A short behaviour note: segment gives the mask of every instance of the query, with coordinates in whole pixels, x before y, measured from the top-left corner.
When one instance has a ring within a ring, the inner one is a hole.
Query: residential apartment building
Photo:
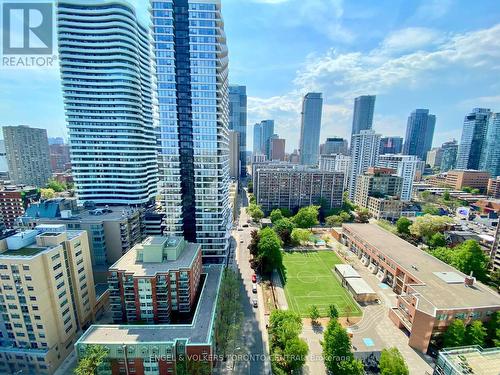
[[[229,146],[229,173],[230,177],[236,179],[240,177],[240,168],[241,164],[240,157],[240,138],[241,134],[239,132],[232,130],[228,130]]]
[[[239,133],[240,155],[241,176],[246,176],[246,158],[247,144],[246,140],[247,136],[247,101],[246,86],[240,85],[229,85],[229,129]]]
[[[491,114],[490,109],[482,108],[474,108],[472,112],[466,115],[464,119],[462,134],[458,150],[456,168],[465,170],[469,169],[478,170],[480,166],[480,161],[488,124],[488,121]]]
[[[445,331],[454,319],[462,319],[467,325],[474,320],[488,321],[495,311],[500,310],[500,296],[494,291],[469,276],[464,274],[404,240],[374,224],[343,224],[342,240],[348,247],[379,280],[389,286],[397,295],[397,305],[389,310],[389,316],[396,326],[406,332],[409,338],[408,344],[416,350],[426,353],[430,344]]]
[[[392,221],[396,220],[402,216],[412,216],[415,214],[411,211],[404,211],[404,203],[399,199],[395,199],[391,197],[381,197],[369,196],[367,201],[367,205],[366,207],[371,215],[375,220],[387,220]]]
[[[172,237],[155,236],[146,238],[142,243],[136,245],[109,268],[109,274],[108,283],[110,291],[110,302],[114,323],[132,323],[136,322],[159,323],[170,323],[172,314],[179,313],[189,313],[195,306],[195,299],[199,287],[202,268],[201,248],[199,244],[189,243],[182,238]]]
[[[381,140],[380,151],[380,155],[389,154],[399,154],[402,152],[403,146],[403,138],[401,137],[395,136],[392,136],[388,137],[382,137]]]
[[[285,149],[286,141],[284,138],[280,138],[276,135],[271,138],[270,143],[271,152],[270,156],[270,160],[285,161]]]
[[[33,128],[23,125],[20,126],[3,126],[3,133],[7,163],[8,163],[9,176],[12,182],[16,184],[29,185],[39,187],[44,187],[51,175],[50,155],[46,129]]]
[[[493,270],[496,270],[500,269],[500,226],[498,223],[496,228],[494,240],[491,247],[490,260],[491,258],[491,266]]]
[[[357,177],[356,189],[354,199],[355,204],[368,209],[368,203],[369,197],[381,198],[388,197],[399,200],[401,195],[403,179],[395,174],[395,170],[388,168],[378,168],[370,167],[367,172]]]
[[[414,155],[395,155],[388,154],[384,155],[380,155],[377,160],[376,167],[390,168],[395,170],[398,176],[403,178],[403,181],[401,193],[401,200],[406,201],[410,201],[412,196],[413,184],[417,177],[418,172],[421,170],[422,162]]]
[[[439,167],[441,166],[443,150],[441,147],[435,147],[428,151],[426,157],[426,164],[430,166],[430,168],[434,168]]]
[[[319,169],[330,172],[342,172],[344,175],[344,179],[343,188],[345,191],[348,187],[348,185],[351,161],[351,157],[341,154],[332,154],[326,155],[320,155],[319,164]]]
[[[356,134],[358,134],[363,130],[371,130],[373,123],[373,118],[376,96],[372,95],[363,95],[355,98],[353,115],[353,119],[351,137]],[[352,146],[352,138],[351,140],[351,148]]]
[[[0,216],[6,229],[11,229],[17,226],[16,220],[18,217],[23,215],[26,209],[31,202],[37,202],[40,198],[40,189],[27,186],[3,186],[0,191]]]
[[[411,113],[408,119],[406,131],[405,142],[403,148],[403,153],[406,155],[416,155],[422,160],[426,160],[426,154],[431,149],[434,133],[436,119],[435,115],[429,114],[429,109],[417,109]]]
[[[492,113],[489,118],[482,149],[481,157],[479,166],[481,170],[488,171],[492,177],[500,176],[500,113]]]
[[[358,176],[367,171],[369,167],[375,166],[379,156],[380,146],[380,134],[375,133],[373,130],[361,130],[359,134],[353,134],[351,144],[351,162],[349,176],[349,198],[353,201]]]
[[[255,168],[254,177],[254,192],[257,204],[261,205],[263,210],[268,212],[275,208],[287,208],[291,210],[296,210],[305,206],[322,204],[328,209],[342,206],[342,200],[344,175],[340,172],[329,172],[316,169],[305,166],[295,166],[290,164],[279,167],[279,165],[263,165]]]
[[[317,166],[318,162],[322,111],[323,99],[321,93],[312,93],[310,92],[305,95],[302,102],[301,123],[301,128],[299,144],[300,158],[301,165]]]
[[[66,171],[71,168],[70,155],[70,150],[69,145],[65,144],[49,144],[50,155],[50,159],[51,169],[53,173],[61,173]]]
[[[34,229],[18,233],[1,241],[0,246],[1,309],[3,313],[0,317],[0,374],[53,374],[58,367],[73,350],[78,331],[89,326],[94,321],[94,309],[96,301],[88,241],[84,231],[66,231],[62,225],[42,225]]]
[[[152,63],[152,48],[149,31],[149,24],[139,20],[132,4],[109,1],[96,2],[91,0],[62,0],[57,3],[57,18],[60,71],[71,153],[71,164],[77,195],[80,202],[90,201],[100,205],[143,205],[153,201],[157,194],[158,170],[154,104],[154,75],[155,67]]]
[[[165,210],[165,233],[171,236],[184,237],[187,241],[201,244],[205,263],[224,263],[227,257],[232,219],[229,201],[229,157],[228,132],[229,120],[228,53],[220,0],[208,0],[200,3],[182,0],[151,1],[155,60],[156,66],[157,94],[159,105],[159,170],[161,203]],[[275,132],[272,128],[269,137]]]
[[[449,187],[457,190],[461,190],[465,187],[475,188],[479,189],[481,193],[485,193],[487,189],[488,183],[490,176],[488,172],[473,170],[453,170],[447,172],[445,179],[444,184]]]
[[[346,139],[338,137],[330,137],[332,138],[327,138],[324,144],[320,145],[320,156],[322,155],[339,154],[344,155],[348,155],[348,142]]]
[[[487,192],[488,196],[490,196],[497,199],[500,199],[500,176],[495,178],[490,178],[488,181]]]

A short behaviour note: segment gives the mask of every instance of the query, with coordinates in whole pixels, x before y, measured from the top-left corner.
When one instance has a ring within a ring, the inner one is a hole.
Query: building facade
[[[441,172],[445,172],[456,168],[456,164],[458,149],[458,144],[455,140],[447,142],[443,143],[441,147],[442,151],[442,155],[441,159],[440,170]]]
[[[241,176],[246,176],[246,172],[247,130],[247,101],[246,86],[240,85],[229,85],[229,129],[239,132],[240,168]]]
[[[496,199],[500,199],[500,177],[495,177],[497,178],[490,178],[488,182],[487,191],[488,196],[490,196]]]
[[[86,234],[81,231],[66,231],[62,225],[57,226],[40,226],[33,230],[18,233],[2,241],[0,256],[0,273],[2,281],[2,315],[0,319],[0,329],[2,333],[0,349],[0,373],[53,374],[58,367],[73,350],[79,330],[87,328],[94,320],[95,293],[90,256]]]
[[[377,168],[371,167],[362,175],[358,176],[357,181],[354,202],[355,204],[364,208],[368,208],[368,203],[369,197],[374,197],[378,198],[389,197],[399,199],[401,195],[403,180],[404,179],[395,174],[395,170],[388,168]]]
[[[39,187],[44,187],[51,175],[50,155],[46,129],[38,129],[22,125],[20,126],[3,126],[3,133],[7,163],[8,163],[9,177],[13,183],[17,184],[28,185]]]
[[[320,146],[320,155],[340,154],[344,155],[348,155],[348,142],[346,139],[338,137],[326,138],[325,143]]]
[[[488,172],[472,170],[453,170],[447,172],[444,182],[444,185],[457,190],[461,190],[466,187],[473,188],[477,188],[481,193],[485,193],[487,191],[488,181],[490,177]]]
[[[154,107],[154,86],[151,42],[147,23],[143,25],[138,19],[133,6],[126,2],[105,1],[98,4],[94,1],[82,0],[64,0],[57,3],[57,14],[60,70],[71,152],[71,161],[77,196],[81,202],[89,201],[104,205],[142,205],[154,200],[157,193],[158,171]],[[122,37],[116,38],[118,32]],[[112,21],[108,17],[113,14]]]
[[[0,191],[0,215],[6,228],[11,229],[17,227],[16,219],[24,214],[26,209],[31,202],[37,202],[40,198],[40,189],[31,187],[4,186]]]
[[[392,136],[388,137],[381,137],[380,155],[387,154],[399,154],[402,152],[403,146],[403,138],[401,137],[395,136]]]
[[[429,114],[429,109],[417,109],[412,112],[408,118],[405,141],[403,148],[403,153],[407,155],[414,155],[419,156],[420,160],[425,161],[427,152],[431,149],[434,133],[436,119],[435,115]]]
[[[426,354],[430,345],[444,332],[454,319],[463,319],[466,325],[475,320],[488,321],[495,311],[500,311],[500,298],[497,293],[469,276],[464,274],[404,240],[374,224],[343,224],[342,241],[382,283],[387,284],[397,295],[397,305],[389,310],[389,317],[397,327],[407,332],[409,346]]]
[[[325,171],[332,172],[342,172],[344,175],[344,179],[343,188],[345,191],[348,187],[348,185],[351,161],[351,157],[341,154],[331,154],[327,155],[320,155],[319,166],[320,169]]]
[[[184,237],[187,241],[201,243],[205,263],[221,263],[225,261],[228,251],[231,214],[229,203],[229,141],[228,137],[229,115],[228,74],[228,54],[220,1],[216,0],[199,2],[183,0],[152,1],[154,52],[156,63],[157,93],[159,105],[159,180],[161,201],[165,211],[165,235]]]
[[[229,173],[230,177],[236,179],[240,177],[241,160],[240,157],[241,156],[240,151],[240,139],[241,134],[239,132],[232,130],[228,130],[229,144]]]
[[[60,173],[64,172],[69,169],[71,169],[70,158],[70,150],[69,145],[65,144],[49,144],[51,169],[53,173]]]
[[[500,176],[500,113],[492,113],[489,118],[487,129],[484,140],[479,169],[489,172],[492,177]]]
[[[262,137],[262,128],[261,123],[255,123],[253,129],[253,155],[258,155],[263,153],[261,149]]]
[[[269,164],[264,165],[255,168],[254,177],[254,190],[257,204],[261,205],[263,210],[268,212],[276,208],[287,208],[293,211],[305,206],[322,204],[328,209],[342,206],[342,200],[344,175],[340,172],[330,172],[299,166],[294,166],[290,164],[281,166]]]
[[[426,157],[426,163],[430,168],[434,168],[438,167],[439,168],[441,166],[443,150],[441,147],[435,147],[428,151]]]
[[[354,107],[352,129],[351,136],[358,134],[363,130],[371,130],[373,123],[373,118],[376,96],[372,95],[363,95],[355,98]]]
[[[480,162],[486,134],[489,118],[491,114],[490,109],[482,108],[474,108],[473,111],[465,116],[463,125],[462,134],[458,150],[456,166],[457,169],[471,169],[478,170],[480,166]]]
[[[195,299],[200,281],[202,266],[202,262],[200,245],[188,242],[178,237],[156,237],[147,237],[141,244],[136,245],[109,268],[108,284],[110,291],[110,302],[113,319],[115,323],[127,323],[142,322],[158,324],[170,323],[172,314],[179,313],[189,313],[195,306]]]
[[[361,130],[359,134],[353,134],[351,145],[351,163],[349,175],[349,197],[352,201],[354,198],[357,181],[357,177],[367,171],[369,167],[375,166],[379,156],[380,146],[380,140],[381,136],[372,130]]]
[[[401,193],[401,200],[410,202],[413,188],[413,184],[417,177],[416,177],[421,167],[422,162],[414,155],[393,155],[387,154],[379,156],[376,166],[386,168],[391,168],[395,170],[397,175],[403,178],[403,183]]]
[[[271,151],[270,160],[285,161],[285,152],[286,140],[283,138],[279,138],[276,134],[276,137],[273,136],[270,141],[271,143]]]
[[[299,147],[301,164],[304,165],[317,166],[318,162],[322,112],[323,100],[321,93],[308,93],[303,97],[301,117],[301,130],[300,134]]]

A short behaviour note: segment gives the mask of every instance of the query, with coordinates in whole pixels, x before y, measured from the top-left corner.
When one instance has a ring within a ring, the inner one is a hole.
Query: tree
[[[247,187],[248,193],[253,193],[253,184],[252,180],[249,180],[248,185],[247,183]]]
[[[446,246],[446,240],[443,234],[438,232],[438,233],[433,234],[431,238],[429,239],[427,245],[428,243],[429,247],[434,248]]]
[[[246,210],[249,215],[251,216],[254,221],[259,222],[264,216],[264,214],[260,206],[254,203],[251,203],[247,208]]]
[[[307,229],[295,228],[292,230],[291,237],[291,242],[294,244],[299,244],[301,245],[305,243],[310,241],[312,236],[310,231]]]
[[[361,223],[368,223],[372,215],[371,214],[366,208],[359,208],[355,210],[356,214],[356,222]]]
[[[396,228],[398,233],[401,234],[409,235],[410,233],[409,228],[412,224],[411,220],[405,217],[400,217],[396,222]]]
[[[50,199],[55,198],[56,195],[54,190],[50,188],[42,188],[41,190],[40,188],[41,194],[41,198],[44,199]]]
[[[451,197],[449,191],[445,191],[442,196],[443,200],[446,201],[450,201]]]
[[[490,320],[486,323],[487,333],[487,342],[488,346],[500,347],[500,311],[497,311],[491,316]]]
[[[307,343],[302,339],[296,337],[285,342],[285,347],[283,351],[282,350],[283,356],[281,362],[284,370],[291,374],[296,370],[298,370],[303,367],[307,355],[309,350]]]
[[[280,209],[275,209],[273,210],[272,210],[269,216],[270,219],[273,224],[279,220],[283,219],[283,215]]]
[[[332,319],[328,324],[324,334],[322,343],[324,363],[328,371],[329,371],[333,374],[350,374],[363,374],[361,365],[361,371],[359,370],[359,365],[357,364],[351,351],[351,344],[349,336],[347,332],[336,319]]]
[[[291,210],[289,208],[283,207],[285,208],[280,208],[280,210],[284,218],[289,218],[293,216]]]
[[[458,319],[454,319],[445,332],[443,336],[443,344],[445,348],[450,347],[463,346],[465,341],[465,333],[466,329],[463,321]]]
[[[67,188],[66,184],[60,182],[54,179],[49,179],[47,183],[47,188],[49,188],[55,191],[56,192],[62,192],[66,190]]]
[[[340,215],[333,215],[326,217],[325,220],[326,225],[333,227],[337,227],[341,226],[344,221],[343,220]]]
[[[479,244],[474,240],[467,240],[455,248],[453,259],[451,265],[458,269],[462,272],[466,274],[472,273],[479,281],[487,281],[487,272],[489,261],[489,259],[481,249]]]
[[[90,345],[86,346],[84,354],[80,359],[77,366],[74,371],[74,375],[92,375],[97,374],[97,369],[104,361],[108,355],[109,351],[107,348],[101,345]]]
[[[485,342],[487,335],[487,331],[483,324],[480,320],[474,320],[471,324],[467,326],[465,336],[465,345],[478,345],[484,347]]]
[[[444,262],[451,265],[453,261],[454,255],[454,249],[449,248],[445,247],[439,247],[432,251],[431,252],[432,255]]]
[[[320,318],[320,314],[317,306],[316,305],[312,305],[310,309],[310,311],[309,315],[311,320],[314,325],[318,319]]]
[[[452,220],[451,218],[444,216],[436,216],[427,214],[416,218],[413,223],[409,228],[411,234],[416,237],[424,239],[428,239],[432,237],[432,235],[438,232],[442,232]]]
[[[252,230],[251,234],[250,232],[251,238],[251,240],[248,246],[248,249],[251,255],[255,257],[258,253],[258,245],[260,238],[259,232],[256,230]]]
[[[440,213],[440,211],[438,207],[433,204],[425,204],[422,209],[423,213],[426,214],[435,215],[439,215]]]
[[[383,349],[381,355],[379,362],[380,375],[409,375],[409,370],[407,365],[403,357],[399,351],[396,347],[391,347],[393,348]]]
[[[271,228],[267,227],[259,231],[260,239],[258,245],[258,253],[257,257],[260,258],[262,269],[265,273],[269,273],[276,269],[280,269],[282,266],[281,241],[277,234]]]
[[[304,207],[300,209],[293,219],[294,223],[296,224],[298,228],[310,228],[314,226],[319,224],[318,218],[319,210],[319,206],[307,206],[309,207]]]
[[[328,310],[328,314],[330,318],[330,319],[334,319],[334,320],[338,319],[339,315],[339,314],[338,310],[334,304],[330,304]]]
[[[280,237],[283,242],[284,245],[289,245],[291,242],[291,234],[295,227],[295,224],[288,218],[283,218],[273,223],[273,228],[275,231]]]

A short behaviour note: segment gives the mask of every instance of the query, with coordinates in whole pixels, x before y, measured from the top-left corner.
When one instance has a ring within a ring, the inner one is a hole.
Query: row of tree
[[[282,269],[282,255],[281,251],[282,243],[281,239],[273,229],[267,227],[257,231],[258,230],[251,231],[251,240],[248,248],[252,256],[251,263],[252,268],[262,274],[270,274],[275,269]]]
[[[442,345],[443,348],[470,345],[478,345],[484,347],[500,347],[500,312],[495,312],[490,319],[485,325],[479,320],[473,320],[470,324],[466,325],[464,321],[456,318],[449,326],[443,336]]]

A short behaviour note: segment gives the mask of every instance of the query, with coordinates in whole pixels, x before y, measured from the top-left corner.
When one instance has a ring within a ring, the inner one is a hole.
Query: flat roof
[[[210,343],[213,324],[223,266],[221,265],[208,265],[203,270],[206,276],[201,294],[198,302],[193,320],[191,324],[168,324],[134,325],[92,325],[81,337],[75,345],[82,344],[127,344],[169,342],[174,342],[179,339],[186,339],[188,344],[202,344]]]
[[[483,349],[478,346],[472,346],[470,347],[464,347],[453,349],[445,349],[439,352],[439,356],[448,362],[458,374],[462,374],[464,369],[470,369],[473,371],[468,373],[476,375],[498,375],[500,367],[500,348],[493,348]]]
[[[423,284],[412,284],[414,291],[419,294],[417,308],[432,315],[436,313],[435,309],[456,309],[486,307],[500,307],[500,297],[488,287],[477,281],[472,287],[467,287],[462,283],[448,283],[434,273],[456,273],[465,281],[466,275],[406,241],[374,224],[343,224],[345,235],[347,230],[354,234],[358,241],[362,242],[377,250],[407,272],[419,280]]]
[[[364,279],[355,277],[345,278],[347,284],[350,286],[357,295],[364,294],[376,294],[376,293],[367,283]]]
[[[336,263],[335,268],[344,278],[350,278],[355,277],[353,278],[358,278],[362,277],[359,274],[351,265],[347,264],[337,264]]]
[[[143,248],[143,244],[137,244],[122,256],[119,260],[109,267],[110,270],[124,271],[133,274],[133,276],[153,276],[159,273],[165,273],[171,270],[186,269],[190,267],[201,245],[198,244],[187,242],[185,247],[176,260],[165,260],[161,262],[137,262],[136,258],[137,250]]]

